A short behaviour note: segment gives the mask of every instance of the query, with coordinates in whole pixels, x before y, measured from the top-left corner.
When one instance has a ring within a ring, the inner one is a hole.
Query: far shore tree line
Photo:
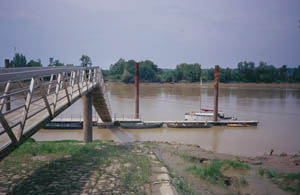
[[[220,82],[241,82],[264,83],[300,83],[300,66],[293,68],[283,65],[277,68],[276,67],[265,62],[259,62],[258,66],[254,62],[248,61],[244,61],[238,63],[236,68],[220,68]],[[201,65],[197,63],[192,64],[184,63],[177,65],[175,69],[163,69],[150,60],[139,61],[140,73],[140,80],[143,82],[199,82],[201,78],[205,82],[212,81],[214,78],[214,68],[206,69],[201,68]],[[134,60],[129,60],[127,61],[121,58],[115,63],[110,65],[109,70],[102,70],[105,81],[132,83],[134,82],[134,66],[137,62]],[[26,58],[23,54],[16,53],[14,57],[9,63],[9,67],[41,67],[43,66],[40,59],[27,62]],[[80,59],[80,66],[91,66],[92,62],[90,57],[86,55],[82,55]],[[58,60],[51,57],[47,66],[74,66],[71,64],[66,64],[66,65]]]
[[[12,60],[9,63],[9,68],[29,67],[43,67],[43,66],[40,59],[36,60],[31,60],[27,62],[27,61],[26,57],[22,54],[18,53],[16,53]],[[54,66],[75,66],[72,64],[65,64],[61,62],[57,59],[54,59],[53,57],[49,57],[49,62],[47,66],[51,67]],[[90,57],[86,55],[82,55],[80,59],[79,59],[81,63],[80,65],[83,66],[91,66],[92,64],[91,58]]]
[[[291,83],[296,82],[300,82],[300,65],[295,68],[290,68],[284,65],[278,68],[265,62],[259,62],[258,66],[253,62],[244,61],[238,63],[236,68],[220,68],[220,72],[219,76],[220,82],[237,82],[272,83],[276,83],[287,82]],[[160,68],[150,60],[140,61],[140,80],[143,82],[199,82],[201,78],[205,82],[214,80],[214,68],[206,69],[201,68],[201,65],[197,63],[191,64],[184,63],[177,65],[175,69],[162,69]],[[105,80],[112,81],[116,81],[128,83],[134,82],[134,65],[137,61],[131,60],[125,61],[124,59],[120,59],[114,64],[110,65],[109,70],[103,70],[103,73]]]

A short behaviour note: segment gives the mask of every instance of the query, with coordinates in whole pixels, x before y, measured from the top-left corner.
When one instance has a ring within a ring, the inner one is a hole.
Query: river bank
[[[280,88],[284,89],[287,88],[296,89],[300,89],[300,83],[220,83],[220,87],[230,87],[249,88]],[[155,83],[141,82],[140,84],[141,88],[143,86],[170,87],[182,86],[189,87],[199,87],[200,84],[197,82],[190,83],[188,82],[168,83]],[[105,82],[108,87],[116,85],[133,85],[132,83],[126,84],[128,83],[118,82]],[[203,82],[202,85],[204,87],[213,87],[214,82]]]
[[[201,148],[197,145],[168,142],[143,142],[123,143],[97,140],[89,144],[85,144],[79,141],[63,141],[37,142],[31,141],[27,142],[0,163],[0,193],[27,194],[132,194],[238,194],[277,194],[300,193],[300,154],[289,155],[285,154],[275,154],[256,157],[246,157],[215,153]]]

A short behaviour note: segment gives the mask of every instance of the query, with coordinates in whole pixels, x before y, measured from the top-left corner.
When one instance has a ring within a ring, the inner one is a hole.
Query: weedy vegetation
[[[216,184],[221,186],[226,187],[231,185],[231,178],[225,175],[224,173],[225,171],[230,169],[239,170],[245,170],[250,169],[249,165],[239,161],[227,160],[202,160],[196,159],[193,157],[185,157],[184,159],[188,160],[194,163],[193,165],[186,168],[185,170],[195,176],[205,180],[213,184]],[[247,184],[247,181],[244,181],[240,184]]]

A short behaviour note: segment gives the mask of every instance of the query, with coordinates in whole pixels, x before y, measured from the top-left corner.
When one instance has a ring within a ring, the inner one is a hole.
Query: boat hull
[[[83,127],[82,123],[80,122],[51,122],[47,123],[44,127],[44,129],[82,129]]]
[[[125,129],[143,129],[154,128],[158,128],[162,127],[163,123],[130,123],[126,122],[128,123],[120,123],[120,126]]]
[[[166,125],[170,128],[209,128],[213,126],[211,124],[199,123],[169,123]]]

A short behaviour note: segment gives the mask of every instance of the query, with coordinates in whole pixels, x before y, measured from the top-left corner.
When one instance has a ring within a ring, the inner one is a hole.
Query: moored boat
[[[213,115],[213,112],[209,111],[206,111],[200,110],[200,112],[196,112],[194,111],[187,113],[185,113],[184,118],[186,120],[190,121],[201,120],[212,119]],[[218,112],[218,117],[220,118],[224,118],[224,113],[222,112]]]
[[[189,121],[201,121],[212,120],[213,118],[213,110],[205,109],[201,109],[200,112],[196,112],[194,111],[187,113],[185,113],[184,118],[184,120]],[[233,117],[225,117],[225,114],[222,112],[218,112],[218,118],[225,120],[237,120],[237,118]]]
[[[82,122],[51,122],[47,123],[44,127],[44,129],[82,129],[83,125],[82,126]]]
[[[213,126],[212,124],[202,123],[185,123],[179,122],[175,122],[173,123],[169,123],[168,122],[167,127],[172,128],[209,128]]]
[[[140,129],[155,128],[159,128],[164,124],[162,123],[149,123],[139,122],[135,123],[137,122],[131,123],[127,122],[125,123],[121,122],[120,125],[122,128],[129,129]]]

